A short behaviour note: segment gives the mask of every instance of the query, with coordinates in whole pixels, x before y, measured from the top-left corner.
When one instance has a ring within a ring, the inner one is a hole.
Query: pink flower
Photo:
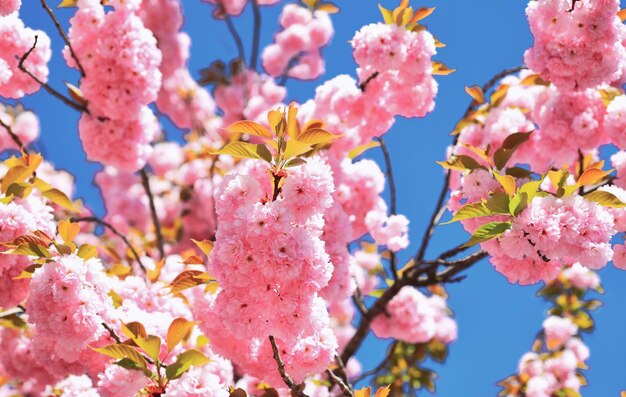
[[[40,84],[18,68],[19,59],[31,49],[35,43],[35,36],[37,36],[37,45],[24,63],[24,67],[42,82],[47,82],[49,71],[47,65],[51,57],[51,45],[49,37],[45,32],[28,28],[15,12],[2,17],[2,11],[11,11],[21,1],[3,0],[0,3],[0,35],[3,39],[0,43],[0,96],[7,98],[18,99],[26,95],[34,93],[40,89]]]
[[[563,277],[567,279],[574,287],[581,289],[593,289],[597,288],[600,284],[600,279],[596,273],[586,268],[578,263],[574,263],[571,267],[565,268],[562,272]],[[615,251],[615,247],[613,247],[614,253]]]
[[[621,76],[621,63],[625,56],[622,44],[621,23],[616,14],[619,10],[619,0],[586,0],[578,2],[572,7],[572,2],[564,0],[539,0],[528,4],[526,11],[535,43],[525,54],[525,62],[532,69],[537,72],[545,79],[551,81],[560,88],[570,90],[592,88],[604,83],[610,83]]]
[[[578,327],[568,318],[564,318],[556,316],[549,316],[543,323],[543,327],[548,348],[552,350],[559,348],[569,341],[578,331]]]
[[[149,381],[141,371],[126,369],[114,364],[109,364],[104,371],[98,374],[97,388],[99,396],[106,397],[129,396],[136,395],[140,390],[149,385]]]
[[[626,270],[626,247],[625,243],[620,245],[615,245],[613,246],[614,254],[613,262],[614,266],[622,270]]]
[[[21,6],[21,0],[0,0],[0,17],[6,16],[10,14],[18,11]]]
[[[408,228],[409,220],[403,215],[395,215],[387,216],[385,212],[375,211],[370,211],[366,216],[365,221],[370,234],[378,245],[386,245],[392,252],[396,252],[409,246],[408,233]]]

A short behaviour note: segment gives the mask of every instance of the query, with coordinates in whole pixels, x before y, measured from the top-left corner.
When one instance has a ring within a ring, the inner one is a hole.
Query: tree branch
[[[255,70],[257,66],[258,57],[259,53],[260,37],[261,31],[261,16],[260,9],[258,4],[258,0],[251,0],[252,7],[254,20],[252,49],[250,61],[250,68]]]
[[[45,83],[39,79],[29,71],[28,71],[24,65],[24,63],[36,47],[38,40],[38,35],[35,35],[35,40],[33,45],[20,59],[18,63],[18,67],[21,71],[25,73],[35,81],[42,87],[50,94],[71,108],[79,112],[84,112],[89,114],[88,108],[75,102],[62,94],[50,86],[49,84]]]
[[[286,372],[285,368],[284,363],[281,358],[276,343],[274,336],[270,335],[269,338],[272,347],[273,353],[273,357],[277,364],[279,372],[284,382],[291,390],[293,395],[300,397],[309,397],[301,390],[300,386],[296,384]]]
[[[11,127],[7,124],[0,118],[0,126],[4,127],[12,139],[23,153],[28,154],[28,152],[18,136],[14,133]]]
[[[344,383],[342,379],[337,376],[334,372],[329,369],[326,369],[326,372],[329,377],[329,379],[337,385],[338,385],[341,390],[343,395],[347,397],[352,397],[352,393],[349,387]]]
[[[52,20],[57,30],[61,36],[63,40],[69,49],[70,53],[76,64],[79,70],[82,77],[86,76],[84,69],[75,52],[71,44],[69,39],[65,33],[58,20],[51,9],[48,5],[45,0],[41,0],[41,4],[44,9],[48,14]]]
[[[396,189],[391,160],[390,154],[388,150],[382,137],[383,136],[374,138],[375,141],[379,142],[383,155],[385,161],[387,178],[389,186],[390,194],[390,209],[391,215],[396,215],[397,211],[397,206]],[[389,250],[390,256],[389,262],[392,274],[394,279],[397,280],[398,276],[397,271],[397,258],[395,252]]]
[[[155,233],[157,238],[157,245],[160,257],[161,260],[165,257],[164,242],[159,219],[156,210],[153,194],[150,187],[149,177],[147,172],[145,168],[142,168],[140,171],[141,178],[144,189],[148,197],[152,221],[155,229]]]
[[[241,37],[238,33],[231,18],[228,14],[224,12],[224,21],[225,21],[229,31],[233,38],[235,42],[238,52],[240,58],[245,64],[245,53],[243,43]]]
[[[363,92],[365,92],[367,87],[372,80],[379,76],[380,72],[376,71],[375,71],[363,82],[359,85],[359,89]]]
[[[118,231],[109,223],[94,216],[89,217],[71,218],[70,221],[75,223],[82,222],[87,222],[96,223],[108,229],[122,240],[125,244],[130,250],[141,269],[146,273],[146,268],[142,262],[139,255],[128,239],[122,234]]]

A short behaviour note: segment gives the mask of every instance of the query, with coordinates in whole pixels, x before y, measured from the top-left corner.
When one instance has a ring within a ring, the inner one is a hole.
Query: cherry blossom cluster
[[[22,144],[27,146],[33,142],[39,137],[40,129],[39,119],[32,111],[20,109],[19,107],[11,107],[0,104],[0,119],[5,125],[9,126],[12,132],[18,137]],[[0,150],[19,149],[17,144],[11,138],[6,128],[0,125]]]
[[[44,31],[36,30],[26,27],[18,15],[18,10],[22,1],[9,0],[0,3],[0,35],[3,39],[0,44],[0,97],[18,99],[26,95],[34,93],[40,89],[40,83],[19,68],[19,61],[28,54],[23,63],[24,68],[36,78],[43,83],[47,82],[49,72],[48,63],[52,55],[50,38]]]
[[[334,31],[331,20],[327,12],[320,10],[314,11],[296,4],[288,4],[283,9],[278,21],[282,29],[275,35],[275,43],[265,48],[262,54],[263,67],[272,77],[286,76],[303,80],[310,80],[318,78],[324,73],[325,63],[321,54],[321,49],[329,43]]]
[[[403,287],[400,291],[390,302],[387,307],[388,317],[384,314],[377,316],[372,323],[372,330],[379,338],[392,338],[413,344],[426,343],[432,340],[436,340],[446,345],[457,339],[457,324],[451,317],[444,298],[438,295],[426,296],[417,289],[412,287]]]
[[[325,303],[318,294],[328,283],[333,270],[321,239],[324,211],[331,206],[333,186],[330,167],[318,158],[309,158],[306,164],[291,172],[282,187],[280,196],[274,201],[267,201],[272,188],[262,167],[240,174],[234,174],[225,180],[222,191],[216,204],[219,225],[209,270],[218,280],[221,288],[210,311],[202,319],[202,328],[211,338],[217,352],[238,363],[248,374],[276,383],[280,382],[280,377],[273,364],[272,351],[269,336],[273,336],[291,376],[300,381],[310,374],[322,371],[331,362],[337,342],[330,328]],[[250,285],[246,280],[255,280]]]
[[[147,105],[156,100],[161,83],[161,73],[159,69],[162,59],[156,40],[151,31],[146,28],[137,14],[140,1],[118,1],[110,2],[114,7],[113,11],[106,12],[98,0],[80,0],[78,4],[78,9],[71,21],[69,37],[76,55],[85,72],[80,84],[80,90],[88,102],[88,112],[82,115],[79,125],[80,138],[89,159],[130,171],[138,170],[146,163],[151,151],[150,142],[154,140],[159,131],[157,120]],[[79,67],[67,47],[63,53],[69,66]]]
[[[604,83],[610,83],[621,77],[626,51],[622,43],[624,29],[618,15],[620,2],[616,0],[605,1],[589,0],[576,1],[562,0],[555,1],[547,0],[529,1],[526,11],[531,31],[535,40],[534,44],[525,54],[525,64],[562,90],[573,90],[593,88]]]

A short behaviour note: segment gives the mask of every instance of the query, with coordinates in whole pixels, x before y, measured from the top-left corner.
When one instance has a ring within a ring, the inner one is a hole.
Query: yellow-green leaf
[[[166,340],[167,346],[169,351],[173,350],[176,345],[177,345],[184,339],[189,335],[195,324],[195,322],[188,321],[183,318],[176,318],[170,325],[168,329]]]
[[[477,229],[475,231],[469,241],[462,246],[467,247],[490,240],[501,235],[508,230],[511,226],[511,222],[492,222],[481,226]]]
[[[252,121],[242,120],[244,121],[237,121],[230,125],[227,130],[232,133],[239,133],[251,135],[258,136],[266,138],[272,138],[273,136],[271,132],[266,128],[260,124]]]
[[[472,170],[479,168],[483,168],[475,159],[469,156],[465,155],[452,155],[449,159],[443,162],[436,162],[440,165],[445,168],[459,171]]]
[[[381,143],[374,141],[370,141],[369,143],[362,145],[359,146],[349,151],[348,156],[351,160],[362,154],[366,151],[372,148],[379,147]]]
[[[626,207],[626,203],[622,202],[618,197],[611,193],[607,191],[597,190],[586,194],[583,196],[586,200],[597,203],[602,206],[616,208],[621,208]]]
[[[71,211],[76,211],[73,202],[63,192],[56,188],[52,188],[52,189],[41,192],[43,196],[55,204],[56,204]]]
[[[498,107],[506,97],[507,92],[508,94],[509,85],[507,84],[501,84],[492,94],[490,97],[491,106],[496,107]]]
[[[113,344],[100,348],[91,348],[100,353],[116,359],[122,359],[126,358],[137,364],[140,368],[146,368],[146,363],[144,358],[132,347],[128,345],[120,344]]]
[[[88,244],[84,244],[79,247],[77,254],[79,257],[86,261],[92,258],[93,258],[97,257],[98,253],[98,252],[97,248]]]
[[[483,203],[484,207],[491,211],[492,213],[499,214],[508,214],[509,212],[510,197],[508,195],[499,193],[495,193]]]
[[[493,212],[485,207],[482,202],[474,203],[467,204],[463,206],[456,212],[451,220],[442,224],[448,224],[462,220],[475,218],[489,216],[493,215]]]
[[[507,194],[512,197],[515,193],[516,187],[515,179],[512,176],[508,175],[501,175],[497,173],[494,172],[494,176],[502,186]]]
[[[121,329],[122,333],[129,338],[132,339],[148,336],[144,326],[138,322],[131,322],[126,324],[122,324]]]
[[[168,365],[166,371],[166,375],[169,380],[177,379],[190,369],[191,366],[201,366],[211,362],[204,354],[196,350],[193,349],[186,351],[177,356],[177,359],[175,363]]]
[[[265,145],[259,144],[253,144],[245,142],[238,141],[236,142],[232,142],[228,144],[217,152],[215,154],[224,154],[244,158],[260,159],[265,161],[271,164],[272,158],[271,154]]]

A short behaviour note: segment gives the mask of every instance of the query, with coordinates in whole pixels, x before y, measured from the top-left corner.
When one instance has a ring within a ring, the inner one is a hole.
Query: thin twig
[[[391,287],[384,291],[383,295],[378,299],[376,301],[368,311],[367,314],[361,317],[359,324],[353,336],[345,347],[341,355],[343,362],[347,362],[356,352],[365,338],[369,330],[371,323],[376,316],[384,312],[387,304],[403,287],[409,284],[408,280],[403,278],[394,283]]]
[[[466,250],[471,247],[462,244],[458,246],[448,250],[444,252],[439,255],[438,259],[444,260],[452,257]]]
[[[28,154],[28,153],[25,147],[20,139],[13,131],[11,127],[7,124],[0,118],[0,126],[4,127],[12,139],[23,153]]]
[[[385,161],[387,178],[389,186],[390,194],[390,211],[391,215],[397,215],[397,206],[396,189],[392,166],[390,153],[389,152],[382,137],[383,136],[374,138],[375,141],[379,142],[383,155]],[[392,272],[393,278],[397,280],[398,276],[397,269],[397,258],[395,252],[389,250],[390,254],[390,260],[389,258],[390,267]]]
[[[33,45],[20,59],[18,63],[18,67],[21,71],[25,73],[35,81],[42,87],[50,94],[68,106],[75,110],[79,112],[84,112],[89,114],[88,108],[75,102],[69,98],[65,96],[53,88],[48,84],[42,81],[25,68],[24,63],[36,47],[38,40],[38,35],[35,35],[35,40]]]
[[[231,17],[225,12],[224,21],[225,21],[229,31],[235,42],[238,52],[240,58],[245,64],[245,52],[243,44],[241,37],[237,31],[235,27]]]
[[[353,387],[349,381],[345,364],[342,360],[340,356],[341,355],[335,354],[335,362],[337,365],[337,370],[339,375],[344,382],[350,391],[351,389],[352,391]]]
[[[140,171],[141,178],[144,189],[148,197],[151,216],[157,239],[157,246],[161,260],[165,257],[164,241],[161,229],[161,227],[156,210],[153,193],[152,193],[148,174],[145,168],[142,168]]]
[[[337,376],[334,372],[329,369],[326,369],[326,372],[329,377],[329,379],[337,385],[338,385],[341,390],[343,395],[347,397],[352,397],[352,393],[349,387],[345,384],[341,378]]]
[[[377,71],[375,71],[363,82],[359,85],[359,89],[363,92],[365,92],[369,83],[377,77],[378,77],[380,73]]]
[[[353,295],[352,298],[355,305],[359,311],[361,315],[366,315],[367,313],[367,309],[364,303],[363,295],[361,290],[355,277],[355,283],[356,287]]]
[[[431,216],[427,227],[422,239],[419,250],[415,256],[415,262],[417,263],[422,261],[426,252],[432,235],[440,219],[445,211],[444,202],[447,196],[451,175],[451,171],[446,169],[446,174],[443,185],[441,190],[434,210]]]
[[[71,218],[70,221],[75,223],[82,222],[87,222],[96,223],[108,229],[122,240],[125,244],[130,250],[141,269],[146,273],[146,269],[140,258],[139,254],[127,238],[122,234],[113,226],[109,223],[99,218],[94,216],[89,217]]]
[[[41,4],[52,20],[57,30],[61,36],[63,40],[69,49],[70,53],[76,64],[79,70],[82,77],[85,77],[85,71],[72,46],[69,39],[65,33],[63,29],[58,20],[51,9],[48,5],[45,0],[41,0]]]
[[[102,322],[102,326],[108,331],[110,335],[116,342],[116,343],[121,344],[122,342],[118,335],[117,335],[113,329],[109,327],[106,323]]]
[[[281,358],[279,352],[274,336],[270,335],[269,338],[272,347],[273,353],[273,357],[277,364],[279,373],[284,382],[291,390],[294,395],[298,397],[309,397],[302,390],[300,386],[296,384],[286,372],[285,368],[284,363]]]
[[[260,37],[261,31],[261,16],[260,9],[258,4],[258,0],[251,0],[252,7],[254,20],[253,35],[252,49],[250,61],[250,69],[255,70],[257,66],[258,57],[259,53]]]

